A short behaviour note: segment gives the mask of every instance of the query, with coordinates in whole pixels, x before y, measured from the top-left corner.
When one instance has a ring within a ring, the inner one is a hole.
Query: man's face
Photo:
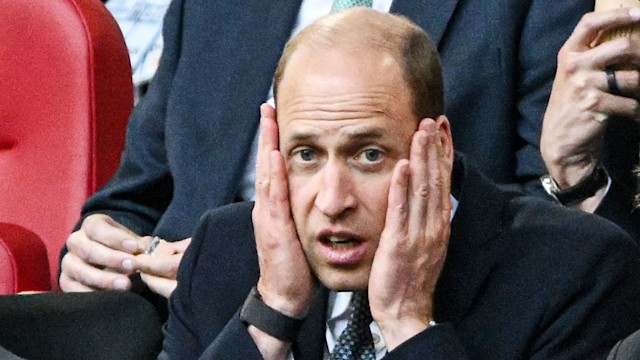
[[[325,286],[334,290],[355,290],[366,289],[373,259],[385,221],[388,191],[393,168],[397,161],[408,156],[412,136],[416,130],[418,121],[412,112],[410,93],[403,80],[399,65],[393,57],[373,52],[358,52],[358,58],[340,49],[312,50],[304,47],[297,49],[290,59],[279,87],[277,111],[281,151],[287,167],[291,208],[298,235],[311,269]]]

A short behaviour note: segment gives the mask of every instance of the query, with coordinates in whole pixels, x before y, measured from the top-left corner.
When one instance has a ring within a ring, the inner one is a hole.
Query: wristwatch
[[[300,328],[303,322],[303,318],[296,318],[288,316],[270,307],[264,303],[255,285],[251,290],[240,311],[240,320],[246,324],[252,325],[266,333],[283,341],[293,343],[297,336]]]
[[[608,183],[609,176],[603,164],[599,162],[598,163],[592,172],[583,178],[576,184],[566,189],[561,189],[552,177],[548,174],[541,177],[541,182],[546,192],[554,198],[558,202],[563,205],[568,206],[581,202],[586,199],[595,195],[597,191]]]

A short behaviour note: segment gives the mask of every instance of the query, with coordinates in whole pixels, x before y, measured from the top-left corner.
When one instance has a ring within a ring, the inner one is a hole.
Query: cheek
[[[290,208],[296,224],[298,224],[298,220],[305,217],[313,206],[313,202],[315,191],[313,184],[308,178],[305,178],[292,176],[288,179],[289,195]]]
[[[387,211],[390,176],[381,176],[361,180],[361,185],[357,186],[358,192],[358,196],[360,200],[360,204],[377,224],[383,226]]]

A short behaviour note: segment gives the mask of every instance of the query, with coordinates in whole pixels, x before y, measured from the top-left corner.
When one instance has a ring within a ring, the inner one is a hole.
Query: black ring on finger
[[[611,94],[619,96],[622,95],[616,79],[615,71],[611,67],[607,67],[605,70],[609,91]]]

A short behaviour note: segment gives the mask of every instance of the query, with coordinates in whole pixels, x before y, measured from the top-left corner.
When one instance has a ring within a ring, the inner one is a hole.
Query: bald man
[[[364,9],[353,9],[321,19],[302,32],[287,45],[276,72],[274,87],[277,110],[265,103],[261,108],[261,128],[256,171],[256,202],[231,205],[209,212],[202,220],[178,272],[178,286],[170,298],[170,312],[161,359],[361,359],[551,359],[604,358],[613,345],[640,325],[640,315],[632,310],[640,293],[640,255],[629,236],[613,225],[593,215],[567,209],[548,202],[504,192],[479,173],[464,157],[454,153],[450,126],[444,111],[442,76],[437,51],[425,32],[405,18]]]

